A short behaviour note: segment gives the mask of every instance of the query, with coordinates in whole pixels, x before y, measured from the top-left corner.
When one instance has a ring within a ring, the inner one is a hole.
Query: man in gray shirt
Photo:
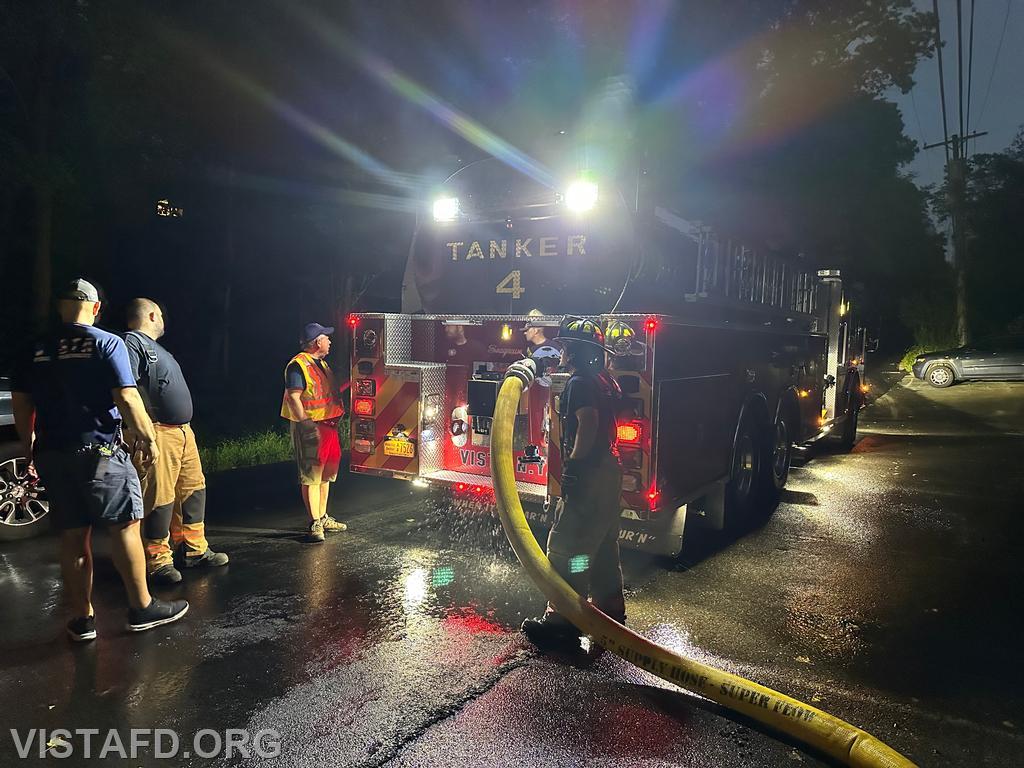
[[[130,303],[127,315],[128,331],[125,336],[131,367],[147,410],[154,424],[160,457],[148,471],[141,472],[145,516],[143,534],[149,579],[156,584],[174,584],[182,580],[180,568],[222,566],[228,563],[228,555],[211,551],[205,536],[206,483],[194,434],[189,423],[194,415],[191,394],[176,359],[156,341],[164,334],[164,318],[160,306],[149,299],[137,298]]]

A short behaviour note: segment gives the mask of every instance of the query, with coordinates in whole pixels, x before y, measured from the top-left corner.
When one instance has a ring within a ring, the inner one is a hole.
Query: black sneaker
[[[174,622],[181,618],[187,613],[189,606],[188,602],[184,600],[162,601],[154,598],[148,607],[140,609],[129,609],[128,614],[128,621],[126,629],[130,632],[142,632],[166,624]]]
[[[218,553],[209,549],[200,556],[183,556],[181,559],[182,566],[187,569],[201,567],[220,567],[228,564],[229,560],[228,555],[224,553]]]
[[[540,618],[527,618],[522,624],[522,630],[529,640],[541,649],[562,650],[580,650],[580,640],[582,635],[576,627],[561,618],[549,618],[554,614],[547,614]]]
[[[155,571],[149,575],[149,581],[155,585],[164,586],[168,586],[179,583],[183,578],[180,572],[174,565],[168,564],[160,567]]]
[[[75,618],[70,620],[66,626],[66,631],[73,642],[86,642],[96,639],[97,635],[95,627],[95,617],[90,615],[90,616]]]

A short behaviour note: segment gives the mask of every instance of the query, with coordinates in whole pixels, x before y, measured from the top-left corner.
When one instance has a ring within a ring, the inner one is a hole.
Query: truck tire
[[[749,409],[745,409],[738,427],[734,443],[730,468],[730,475],[725,491],[725,528],[732,533],[743,533],[756,519],[763,496],[764,466],[766,452],[762,432],[753,413]]]
[[[792,418],[786,409],[781,409],[772,428],[767,451],[767,458],[762,476],[765,501],[772,506],[777,502],[787,482],[793,455],[793,423]]]
[[[840,448],[847,451],[851,450],[855,444],[859,420],[859,413],[862,402],[860,394],[860,382],[859,377],[853,380],[847,400],[846,410],[843,421],[843,428],[840,434],[838,443]]]
[[[0,541],[10,541],[28,538],[42,533],[49,528],[49,503],[46,498],[45,492],[39,484],[31,481],[27,474],[28,461],[17,446],[0,446]]]
[[[938,388],[945,388],[951,386],[955,381],[955,375],[951,367],[945,364],[937,364],[930,367],[925,374],[925,380],[932,386]]]
[[[854,447],[859,419],[859,413],[860,405],[858,400],[851,403],[844,420],[842,432],[840,436],[839,444],[841,448],[848,451]]]

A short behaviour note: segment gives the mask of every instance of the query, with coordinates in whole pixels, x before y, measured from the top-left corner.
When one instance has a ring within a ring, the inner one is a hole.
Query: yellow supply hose
[[[532,384],[536,371],[532,360],[513,365],[499,392],[492,427],[492,475],[499,514],[510,543],[530,577],[557,609],[581,631],[592,636],[595,642],[632,663],[676,685],[782,732],[848,765],[867,768],[912,768],[915,764],[869,733],[814,707],[741,677],[684,657],[637,634],[607,616],[582,597],[554,570],[530,529],[524,514],[515,482],[513,452],[513,431],[515,416],[522,392]]]

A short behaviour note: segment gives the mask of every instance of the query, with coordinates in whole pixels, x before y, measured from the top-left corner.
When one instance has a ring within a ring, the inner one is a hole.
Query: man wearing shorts
[[[96,526],[109,532],[113,562],[125,586],[129,604],[127,629],[136,633],[181,619],[190,607],[184,599],[166,602],[152,598],[146,583],[146,560],[140,534],[143,504],[139,478],[121,433],[122,418],[129,429],[128,435],[142,466],[151,467],[159,453],[153,428],[135,384],[123,340],[93,326],[101,308],[98,290],[86,280],[76,279],[57,298],[62,325],[36,345],[33,357],[17,372],[12,391],[16,426],[28,456],[30,452],[50,500],[50,516],[61,535],[61,566],[65,598],[73,616],[65,628],[73,641],[92,641],[97,636],[91,599],[93,579],[91,535]]]
[[[309,541],[320,542],[325,540],[325,531],[343,531],[348,527],[326,513],[330,484],[336,479],[341,459],[341,450],[338,433],[338,422],[344,413],[338,385],[325,359],[331,347],[330,335],[335,329],[311,322],[306,325],[300,340],[301,351],[288,363],[285,372],[285,389],[280,415],[289,421],[303,502],[309,517]]]

